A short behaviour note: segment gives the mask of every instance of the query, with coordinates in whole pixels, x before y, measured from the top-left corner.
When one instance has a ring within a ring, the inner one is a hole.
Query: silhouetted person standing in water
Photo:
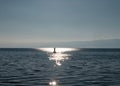
[[[56,49],[55,47],[53,53],[56,53]]]

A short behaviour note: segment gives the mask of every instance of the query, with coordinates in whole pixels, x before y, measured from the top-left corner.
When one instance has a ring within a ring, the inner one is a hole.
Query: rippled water
[[[54,54],[50,52],[34,49],[0,49],[0,86],[120,86],[120,49],[79,49],[75,51],[66,51],[59,53],[59,52]]]

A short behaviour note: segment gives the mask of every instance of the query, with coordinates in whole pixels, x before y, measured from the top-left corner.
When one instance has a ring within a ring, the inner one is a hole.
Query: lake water
[[[12,48],[1,48],[0,51],[0,86],[120,86],[120,49],[74,49],[68,48],[70,49],[64,48],[58,49],[56,48],[57,53],[52,53],[53,49],[48,48],[44,49],[42,48],[34,49],[26,48],[28,49],[23,48],[19,49],[15,48],[11,49]]]

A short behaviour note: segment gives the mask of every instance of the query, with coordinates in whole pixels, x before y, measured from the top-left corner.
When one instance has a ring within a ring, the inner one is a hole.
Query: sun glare
[[[73,51],[77,49],[73,48],[56,48],[56,52],[60,52]],[[54,50],[54,48],[38,48],[36,49],[48,52],[53,52]]]

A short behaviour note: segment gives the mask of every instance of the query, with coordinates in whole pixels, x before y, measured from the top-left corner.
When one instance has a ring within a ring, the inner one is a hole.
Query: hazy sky
[[[20,45],[31,44],[31,48],[35,43],[53,42],[70,41],[89,41],[94,40],[109,39],[113,39],[120,38],[120,0],[0,0],[0,47],[4,46],[8,46],[9,47],[15,45]]]

